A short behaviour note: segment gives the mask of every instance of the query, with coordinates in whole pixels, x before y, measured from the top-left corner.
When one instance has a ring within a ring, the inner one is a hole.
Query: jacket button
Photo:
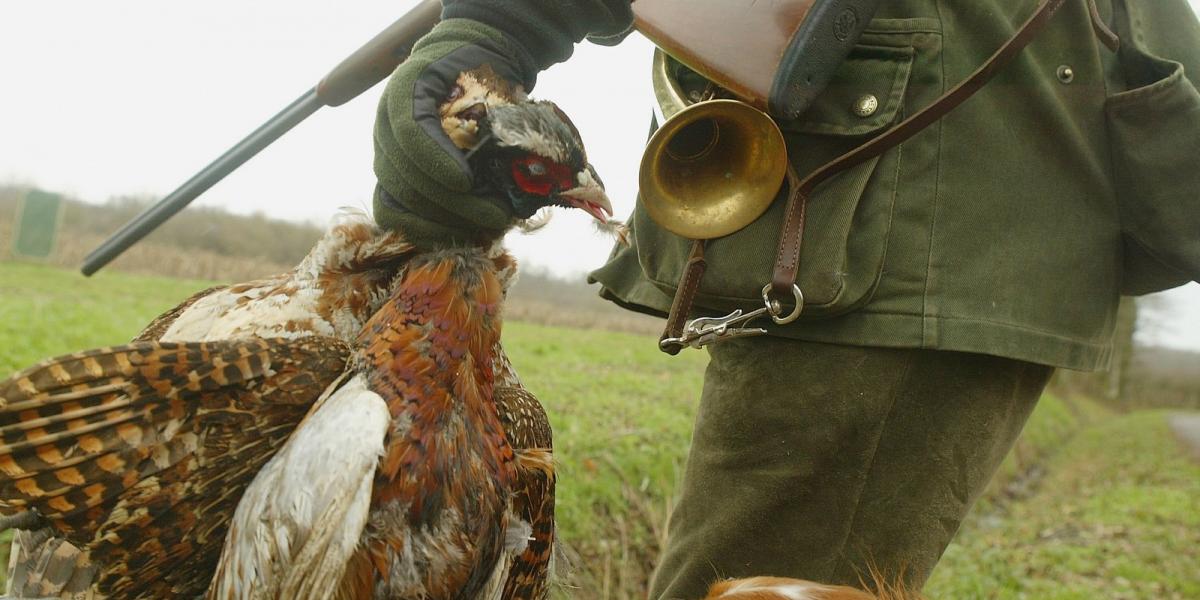
[[[878,109],[879,105],[877,97],[871,94],[866,94],[856,100],[853,107],[853,111],[857,116],[865,118],[874,115]]]
[[[1075,75],[1072,67],[1068,65],[1062,65],[1058,67],[1056,74],[1061,83],[1068,84],[1072,82]]]

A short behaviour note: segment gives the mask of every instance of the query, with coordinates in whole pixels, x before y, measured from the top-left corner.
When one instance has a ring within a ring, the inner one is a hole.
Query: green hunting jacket
[[[1099,20],[1121,38],[1117,53],[1102,44],[1086,0],[1068,0],[1043,32],[983,90],[941,120],[879,158],[846,171],[820,187],[810,202],[798,281],[808,301],[801,319],[773,334],[827,343],[975,352],[1076,369],[1106,368],[1119,296],[1169,288],[1200,277],[1200,25],[1185,0],[1096,0]],[[887,0],[824,94],[800,120],[781,123],[793,162],[803,174],[877,134],[928,103],[976,69],[1035,10],[1037,0]],[[629,308],[658,315],[667,312],[690,244],[653,224],[639,204],[632,218],[632,245],[616,249],[607,264],[592,274],[603,296]],[[713,314],[761,306],[760,290],[769,281],[784,203],[779,199],[768,212],[744,230],[708,243],[708,268],[697,298],[699,312]],[[854,111],[856,100],[869,94],[878,98],[878,110],[865,118]]]

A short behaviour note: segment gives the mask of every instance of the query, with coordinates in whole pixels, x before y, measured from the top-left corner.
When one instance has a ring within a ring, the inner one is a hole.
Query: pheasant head
[[[582,140],[577,129],[565,113],[552,102],[528,99],[522,89],[507,84],[484,69],[463,73],[440,110],[443,128],[454,144],[468,154],[468,162],[477,176],[478,184],[490,192],[499,194],[510,202],[516,217],[526,220],[544,206],[559,206],[582,209],[603,224],[613,212],[602,182],[588,161]]]

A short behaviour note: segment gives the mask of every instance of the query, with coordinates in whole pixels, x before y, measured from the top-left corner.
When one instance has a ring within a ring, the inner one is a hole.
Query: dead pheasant
[[[319,392],[340,375],[350,341],[387,297],[397,272],[414,250],[400,235],[378,232],[361,217],[336,225],[292,272],[268,279],[200,292],[152,322],[132,344],[52,359],[0,383],[0,507],[6,514],[27,509],[36,520],[15,535],[9,593],[19,597],[55,596],[92,590],[118,597],[163,597],[207,587],[230,517],[245,486],[303,418]],[[197,568],[178,568],[184,559]]]
[[[132,344],[52,359],[0,382],[0,514],[14,515],[22,528],[14,540],[10,594],[16,597],[212,597],[408,598],[543,597],[553,534],[553,474],[548,425],[536,399],[522,390],[499,345],[501,301],[516,264],[499,245],[420,253],[398,232],[383,232],[361,218],[350,218],[333,229],[294,271],[274,278],[202,292],[155,320]],[[464,73],[458,95],[443,107],[444,126],[484,131],[488,149],[477,156],[491,184],[530,205],[564,204],[583,208],[599,217],[612,210],[584,157],[576,131],[554,106],[495,94],[480,106],[455,104],[481,81]],[[570,169],[571,187],[563,187],[562,169]]]

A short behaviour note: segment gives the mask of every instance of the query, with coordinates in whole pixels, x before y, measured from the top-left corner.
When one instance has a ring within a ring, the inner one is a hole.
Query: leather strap
[[[669,338],[680,338],[682,334],[701,280],[706,268],[706,263],[704,258],[705,240],[694,240],[692,247],[673,300],[665,329],[660,339],[660,349],[671,355],[677,355],[684,346],[677,344],[663,344]]]
[[[971,75],[926,107],[877,137],[822,166],[805,178],[793,192],[789,200],[778,247],[771,289],[772,297],[782,302],[791,300],[791,291],[797,276],[805,204],[815,188],[835,174],[875,157],[905,141],[955,108],[981,88],[1022,49],[1027,45],[1063,4],[1065,0],[1043,0],[1036,11],[1017,31],[1014,35]]]
[[[1095,0],[1088,0],[1089,11],[1093,29],[1099,40],[1112,52],[1117,52],[1120,47],[1120,38],[1108,26],[1103,20],[1100,14]]]
[[[771,295],[782,303],[793,298],[792,289],[797,277],[807,201],[816,187],[837,173],[871,159],[898,145],[947,114],[980,89],[1030,42],[1066,0],[1043,0],[1034,14],[1018,29],[1016,33],[971,75],[929,105],[877,137],[822,166],[801,181],[789,164],[788,178],[789,192],[771,286]],[[683,346],[675,344],[662,344],[662,340],[681,337],[706,265],[704,258],[704,240],[698,240],[693,243],[692,249],[675,294],[665,330],[660,340],[660,348],[669,354],[677,354]],[[1098,15],[1093,13],[1093,23],[1098,22]],[[1111,48],[1111,41],[1101,37]]]

